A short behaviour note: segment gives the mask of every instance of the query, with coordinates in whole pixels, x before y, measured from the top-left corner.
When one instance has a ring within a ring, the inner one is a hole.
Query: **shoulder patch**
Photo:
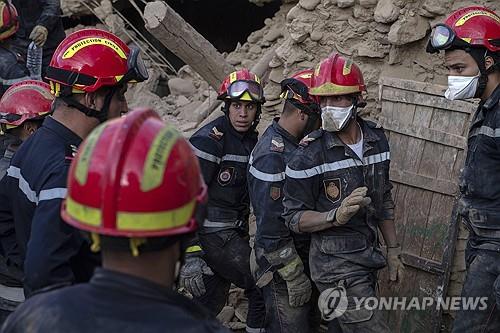
[[[209,136],[218,141],[223,137],[224,133],[218,130],[216,126],[214,126],[211,131],[210,130]]]
[[[280,136],[274,136],[271,141],[270,151],[280,152],[283,152],[285,148],[284,142],[282,137]]]
[[[301,146],[306,146],[310,143],[321,137],[323,132],[322,132],[321,128],[320,130],[317,130],[310,133],[303,138],[302,139],[299,144]]]

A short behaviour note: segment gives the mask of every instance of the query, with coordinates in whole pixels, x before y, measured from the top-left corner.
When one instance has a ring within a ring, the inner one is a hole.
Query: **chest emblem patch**
[[[333,203],[335,203],[339,201],[341,197],[341,185],[340,178],[335,178],[333,179],[327,179],[323,181],[324,184],[325,194],[328,200],[329,200]]]
[[[222,186],[224,186],[230,183],[234,175],[234,168],[232,167],[228,167],[221,169],[218,176],[218,183]]]
[[[279,199],[281,195],[281,192],[280,187],[272,186],[270,188],[270,195],[271,199],[275,201]]]

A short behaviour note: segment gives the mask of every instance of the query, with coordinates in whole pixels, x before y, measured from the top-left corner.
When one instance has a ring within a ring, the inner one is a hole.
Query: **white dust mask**
[[[341,131],[347,124],[352,115],[354,108],[353,104],[352,106],[346,107],[340,107],[328,106],[322,107],[322,112],[321,116],[322,120],[322,128],[327,131],[336,132]]]
[[[459,100],[472,98],[475,96],[479,82],[480,74],[474,76],[448,76],[448,88],[445,93],[445,97],[450,100]]]

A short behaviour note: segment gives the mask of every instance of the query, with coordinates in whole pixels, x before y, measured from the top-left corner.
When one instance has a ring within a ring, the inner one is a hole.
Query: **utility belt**
[[[232,228],[245,229],[247,225],[248,218],[248,214],[242,214],[239,212],[233,210],[229,210],[216,207],[209,207],[207,210],[207,216],[203,223],[203,227],[210,228]]]

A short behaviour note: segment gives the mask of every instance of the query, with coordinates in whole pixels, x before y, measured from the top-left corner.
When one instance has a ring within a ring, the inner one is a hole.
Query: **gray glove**
[[[203,279],[203,275],[214,275],[213,271],[210,268],[202,258],[198,256],[192,256],[186,258],[184,264],[181,269],[180,274],[180,285],[190,292],[193,296],[198,297],[205,295],[206,291]]]
[[[303,271],[304,268],[299,256],[297,256],[285,266],[278,270],[278,272],[282,278],[286,281],[288,292],[289,302],[290,306],[295,307],[299,307],[303,305],[308,302],[311,296],[312,290],[311,282],[310,281]]]
[[[367,191],[367,187],[359,187],[354,190],[350,195],[343,199],[340,206],[336,211],[334,224],[343,225],[347,223],[359,210],[359,209],[368,205],[371,203],[371,199],[368,197],[366,197]]]
[[[39,47],[43,47],[46,41],[48,36],[48,32],[47,28],[41,25],[36,25],[33,29],[29,37],[32,41],[34,41],[38,48]]]

